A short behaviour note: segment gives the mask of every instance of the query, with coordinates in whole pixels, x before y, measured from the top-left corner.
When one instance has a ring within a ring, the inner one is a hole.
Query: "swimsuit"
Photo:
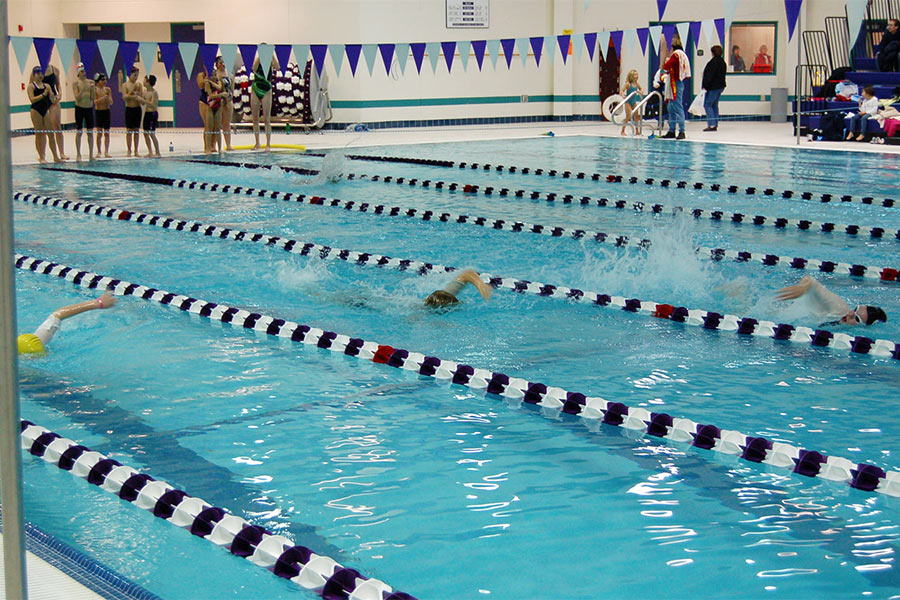
[[[44,96],[38,99],[31,104],[31,109],[34,110],[42,117],[46,115],[51,105],[51,101],[49,95],[48,96]],[[47,86],[46,85],[39,90],[43,93]],[[38,91],[37,85],[33,83],[35,92]]]
[[[88,129],[94,129],[94,113],[92,108],[81,107],[76,105],[75,108],[75,121],[76,129],[81,130],[82,128],[82,123]]]
[[[639,92],[639,87],[632,85],[627,88],[626,92],[626,96],[634,92],[638,92],[636,95],[631,97],[628,102],[632,107],[636,106],[641,99],[641,96]]]
[[[251,86],[251,88],[257,97],[261,99],[268,93],[271,91],[272,85],[268,78],[264,75],[260,65],[258,65],[257,69],[254,73],[254,80]]]
[[[37,329],[33,334],[40,339],[42,343],[46,346],[58,330],[62,321],[57,317],[51,314]]]
[[[134,107],[129,107],[125,106],[125,125],[127,130],[139,130],[141,123],[141,118],[142,110],[140,106]]]
[[[46,75],[45,76],[43,81],[45,85],[49,85],[53,94],[56,95],[58,94],[57,89],[57,80],[55,74],[51,73]]]
[[[98,129],[106,130],[110,130],[111,117],[111,113],[110,109],[96,109],[96,125]]]
[[[158,111],[148,111],[144,113],[143,122],[143,130],[146,132],[153,132],[157,129],[158,123]]]

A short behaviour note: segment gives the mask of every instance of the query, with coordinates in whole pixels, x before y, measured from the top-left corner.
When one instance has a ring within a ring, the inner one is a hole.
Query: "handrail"
[[[662,95],[658,90],[653,90],[642,99],[632,110],[639,111],[643,115],[643,109],[650,99],[655,96],[658,97],[659,107],[657,128],[655,128],[658,135],[662,133],[663,123],[663,108],[664,100]]]
[[[639,94],[639,90],[635,90],[627,95],[623,100],[612,109],[611,115],[614,115],[622,109],[630,98],[636,94],[640,95]]]
[[[800,145],[801,133],[801,120],[803,115],[808,112],[809,114],[821,112],[823,110],[816,110],[804,111],[804,103],[809,102],[806,98],[812,95],[814,91],[814,86],[823,84],[828,75],[827,67],[823,64],[800,64],[795,67],[794,86],[795,97],[794,102],[794,121],[796,140],[797,145]]]

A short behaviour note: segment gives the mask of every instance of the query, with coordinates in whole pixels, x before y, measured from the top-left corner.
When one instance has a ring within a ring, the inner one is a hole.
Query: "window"
[[[751,74],[775,74],[776,36],[776,23],[741,23],[735,22],[730,27],[727,38],[728,54],[727,63],[729,72]]]

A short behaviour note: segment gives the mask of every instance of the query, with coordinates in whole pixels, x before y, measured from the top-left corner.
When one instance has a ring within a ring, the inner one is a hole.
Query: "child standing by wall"
[[[644,91],[638,82],[639,75],[637,70],[632,70],[627,74],[625,84],[622,89],[622,95],[625,97],[634,92],[638,92],[625,102],[625,108],[626,118],[621,130],[621,135],[625,135],[625,129],[628,122],[633,120],[635,124],[637,136],[641,134],[641,119],[640,112],[633,109],[640,101],[644,95]]]

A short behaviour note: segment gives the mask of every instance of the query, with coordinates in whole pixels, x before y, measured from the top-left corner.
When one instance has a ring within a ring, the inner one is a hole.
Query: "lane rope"
[[[318,554],[282,535],[276,535],[260,526],[254,525],[225,509],[213,505],[182,490],[29,421],[21,420],[21,441],[23,450],[130,503],[227,551],[325,598],[415,600],[413,596],[402,592],[396,592],[384,582],[366,577],[354,569],[345,567],[330,557]]]
[[[695,208],[628,200],[612,200],[605,198],[596,198],[551,192],[529,191],[521,189],[516,190],[455,182],[441,181],[442,187],[431,186],[432,181],[390,176],[351,173],[346,175],[347,180],[357,180],[390,183],[434,189],[456,191],[468,194],[507,198],[511,197],[582,206],[593,205],[598,207],[658,214],[688,214],[696,220],[709,220],[715,222],[729,222],[735,225],[749,224],[760,227],[771,227],[782,230],[793,229],[806,232],[833,233],[844,233],[848,235],[881,239],[888,237],[900,240],[900,231],[878,226],[867,226],[815,221],[805,219],[756,215],[719,209]],[[226,161],[193,159],[186,162],[252,169],[280,170],[305,175],[317,175],[318,171],[302,168]]]
[[[260,197],[313,205],[335,207],[350,211],[394,217],[399,216],[430,221],[472,225],[494,230],[519,233],[524,232],[553,237],[591,240],[600,244],[609,244],[618,247],[633,247],[645,250],[652,246],[649,239],[633,239],[625,235],[499,219],[396,206],[374,205],[319,196],[277,191],[225,184],[182,180],[171,178],[63,168],[51,168],[47,170],[73,173],[97,177],[126,180],[186,189],[221,192]],[[900,269],[797,257],[783,257],[772,254],[717,248],[698,247],[694,249],[700,256],[716,261],[727,259],[740,263],[747,263],[823,272],[887,282],[900,282]]]
[[[94,289],[113,289],[117,295],[131,296],[174,307],[186,312],[292,341],[427,376],[491,394],[550,409],[554,414],[543,415],[556,421],[560,412],[582,417],[588,424],[600,422],[701,448],[739,457],[749,462],[766,464],[806,476],[844,483],[856,489],[900,497],[900,471],[886,471],[874,464],[861,463],[730,430],[625,405],[504,374],[308,326],[223,304],[219,304],[113,278],[24,255],[15,254],[16,268],[63,279],[79,286]],[[155,503],[166,491],[163,483],[152,488],[160,494],[149,499]]]

